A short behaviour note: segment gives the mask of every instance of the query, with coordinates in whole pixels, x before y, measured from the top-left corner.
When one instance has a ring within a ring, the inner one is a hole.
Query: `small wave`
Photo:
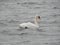
[[[0,26],[6,26],[8,25],[2,22],[0,22]]]
[[[25,2],[20,4],[24,4],[25,6],[25,4],[32,5],[42,5],[37,2]]]
[[[36,9],[40,9],[40,5],[43,5],[37,2],[25,2],[20,4],[22,5],[20,6],[26,7],[32,9],[32,8]],[[37,6],[38,6],[38,7],[37,8]]]
[[[53,7],[53,9],[60,9],[60,7]]]
[[[15,23],[20,22],[15,20],[11,20],[7,22],[10,23]]]

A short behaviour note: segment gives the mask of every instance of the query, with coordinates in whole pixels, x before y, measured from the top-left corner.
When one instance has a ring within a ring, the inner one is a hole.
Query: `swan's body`
[[[39,26],[34,24],[30,22],[26,22],[28,23],[24,23],[20,24],[20,27],[23,28],[39,28]]]
[[[22,28],[26,28],[24,29],[31,28],[39,28],[39,24],[38,24],[40,17],[41,16],[36,16],[35,19],[35,23],[27,22],[28,23],[23,23],[19,25],[21,29]]]

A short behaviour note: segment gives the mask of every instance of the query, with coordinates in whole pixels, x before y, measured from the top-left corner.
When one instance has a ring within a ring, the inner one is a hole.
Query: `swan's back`
[[[25,27],[30,28],[38,28],[39,26],[34,24],[30,22],[26,23],[24,23],[20,24],[20,27],[25,28]]]

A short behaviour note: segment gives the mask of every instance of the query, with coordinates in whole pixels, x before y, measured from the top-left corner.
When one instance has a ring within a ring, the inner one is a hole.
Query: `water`
[[[60,0],[0,0],[0,45],[60,45]],[[33,22],[35,14],[36,15],[40,15],[41,17],[40,24],[39,24],[40,26],[40,30],[27,29],[23,30],[19,29],[19,27],[18,27],[20,23],[32,21],[30,22]]]

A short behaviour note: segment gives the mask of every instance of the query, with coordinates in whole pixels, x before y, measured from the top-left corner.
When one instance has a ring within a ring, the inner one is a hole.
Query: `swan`
[[[34,23],[29,22],[25,23],[23,23],[19,24],[19,27],[22,28],[26,29],[31,28],[39,28],[39,26],[40,16],[35,16]]]

